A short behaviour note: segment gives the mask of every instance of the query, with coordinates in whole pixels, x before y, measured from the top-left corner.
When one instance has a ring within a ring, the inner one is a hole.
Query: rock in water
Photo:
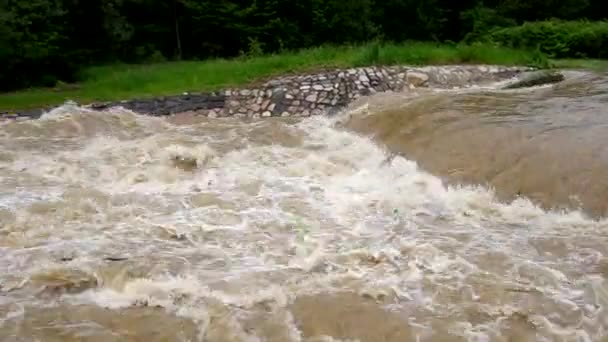
[[[564,76],[560,73],[555,71],[542,70],[523,74],[523,76],[518,80],[502,88],[505,89],[514,89],[530,87],[542,85],[547,84],[552,84],[560,82],[564,80]]]
[[[409,84],[414,86],[415,87],[419,87],[424,85],[428,82],[429,78],[430,77],[426,74],[420,72],[409,71],[406,75],[406,79]]]
[[[198,161],[197,159],[193,157],[176,156],[172,158],[173,165],[177,168],[178,168],[184,171],[191,172],[198,168]]]

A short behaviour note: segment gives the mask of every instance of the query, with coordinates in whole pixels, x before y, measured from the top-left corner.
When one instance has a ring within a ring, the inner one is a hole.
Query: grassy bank
[[[598,59],[559,59],[555,60],[551,60],[551,64],[553,68],[568,69],[583,69],[590,70],[598,72],[604,72],[608,71],[608,60]]]
[[[146,97],[194,92],[218,90],[223,88],[239,86],[281,74],[317,70],[326,68],[400,64],[417,65],[471,63],[509,65],[537,65],[543,62],[543,57],[531,52],[487,45],[466,46],[462,45],[441,45],[430,43],[409,43],[397,45],[385,45],[371,44],[353,47],[324,47],[277,55],[220,60],[176,62],[142,65],[114,65],[90,68],[82,73],[81,82],[75,85],[61,85],[51,89],[33,89],[10,93],[0,94],[0,111],[7,111],[40,107],[59,104],[69,99],[82,103],[128,99],[136,97]]]

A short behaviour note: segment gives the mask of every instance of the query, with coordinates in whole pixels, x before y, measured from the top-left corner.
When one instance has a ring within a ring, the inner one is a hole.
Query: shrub
[[[539,50],[553,58],[566,58],[570,57],[581,58],[608,58],[608,21],[589,22],[585,21],[566,21],[552,20],[550,21],[524,23],[520,26],[496,29],[491,31],[479,40],[519,49]]]

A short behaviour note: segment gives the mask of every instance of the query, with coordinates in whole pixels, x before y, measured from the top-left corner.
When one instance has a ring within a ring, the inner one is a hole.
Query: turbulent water
[[[463,172],[489,163],[502,153],[499,134],[489,133],[474,141],[481,129],[466,131],[475,116],[492,131],[497,126],[525,130],[525,122],[580,123],[579,132],[589,132],[598,142],[579,141],[601,151],[593,155],[600,161],[590,166],[573,159],[572,168],[592,168],[600,183],[608,178],[604,166],[608,134],[604,92],[605,77],[594,83],[585,78],[586,89],[574,85],[512,93],[479,91],[370,98],[394,109],[367,113],[371,107],[359,107],[336,117],[258,120],[175,118],[171,120],[136,115],[124,110],[97,112],[65,105],[35,121],[7,122],[0,125],[0,341],[605,341],[608,337],[608,222],[579,211],[547,211],[523,196],[506,202],[482,185],[447,185],[438,165],[437,177],[418,166],[417,161],[433,170],[432,161],[463,156]],[[387,140],[382,127],[406,125],[396,119],[395,112],[415,123],[407,129],[434,138],[462,130],[472,143],[455,144],[457,134],[440,145],[428,140]],[[518,108],[518,115],[499,115],[491,109],[498,102]],[[444,117],[442,105],[463,111],[434,122],[421,117]],[[548,180],[554,171],[535,164]],[[450,145],[469,156],[437,147]]]

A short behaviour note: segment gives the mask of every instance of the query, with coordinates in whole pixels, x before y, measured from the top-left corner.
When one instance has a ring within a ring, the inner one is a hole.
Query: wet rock
[[[313,103],[317,101],[317,94],[315,93],[316,94],[308,95],[305,100],[308,102]]]
[[[418,72],[411,71],[406,74],[406,79],[409,84],[414,86],[415,87],[419,87],[424,85],[428,82],[429,78],[427,74],[419,72]]]
[[[184,171],[190,172],[193,171],[198,168],[198,162],[196,158],[191,158],[183,156],[174,156],[171,161],[175,167]]]
[[[92,288],[96,287],[98,283],[96,278],[92,275],[79,270],[62,269],[55,270],[33,275],[30,280],[31,284],[35,286],[39,286],[41,290],[39,294],[43,296],[58,295],[67,293],[74,294],[82,292]]]
[[[560,72],[554,71],[550,71],[542,70],[538,71],[526,73],[518,80],[506,86],[502,89],[514,89],[530,87],[548,84],[558,83],[564,80],[564,76]]]
[[[128,260],[128,257],[123,257],[111,256],[109,257],[105,257],[104,260],[106,261],[115,262],[124,261]]]

